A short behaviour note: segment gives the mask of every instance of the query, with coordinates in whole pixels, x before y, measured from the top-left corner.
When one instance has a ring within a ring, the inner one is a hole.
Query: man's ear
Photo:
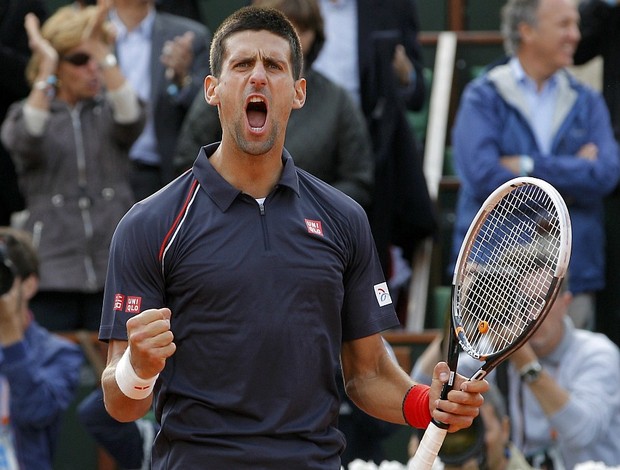
[[[204,81],[204,93],[205,99],[207,103],[213,106],[217,106],[219,103],[219,96],[217,95],[217,91],[218,79],[211,75],[207,75]]]
[[[567,291],[560,292],[556,300],[556,302],[563,304],[564,309],[567,311],[572,303],[573,299],[573,294],[569,291],[565,290]]]
[[[33,274],[22,280],[22,290],[24,298],[28,301],[34,297],[38,290],[39,284],[39,278]]]
[[[520,22],[518,26],[519,35],[522,43],[527,43],[532,40],[531,39],[536,30],[535,27],[532,26],[524,22]]]
[[[302,108],[305,103],[306,97],[306,81],[303,77],[295,82],[294,89],[295,87],[295,95],[293,103],[293,109],[297,109]]]

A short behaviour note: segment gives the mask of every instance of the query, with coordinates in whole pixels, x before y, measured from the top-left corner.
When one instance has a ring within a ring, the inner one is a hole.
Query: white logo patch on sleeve
[[[383,282],[374,286],[374,289],[377,301],[380,307],[393,303],[386,283],[387,282]]]

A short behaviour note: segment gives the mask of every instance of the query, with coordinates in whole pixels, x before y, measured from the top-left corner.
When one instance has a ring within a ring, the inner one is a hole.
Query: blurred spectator
[[[312,66],[337,83],[346,88],[361,106],[367,116],[373,112],[382,112],[377,107],[385,100],[381,86],[395,85],[407,109],[418,110],[423,106],[425,95],[425,85],[422,79],[423,64],[421,47],[417,38],[420,27],[415,0],[387,0],[379,3],[366,0],[318,0],[325,23],[326,44]],[[381,83],[375,81],[382,72],[376,68],[384,65],[383,59],[375,54],[387,53],[388,68],[393,74],[386,78],[394,79],[394,83]]]
[[[562,291],[543,323],[526,344],[511,356],[511,364],[507,369],[508,397],[513,424],[513,440],[523,451],[535,468],[572,469],[576,464],[590,460],[603,462],[609,465],[617,465],[620,461],[620,441],[614,434],[614,430],[620,429],[620,350],[608,338],[601,334],[575,328],[568,314],[573,295],[567,291]]]
[[[120,67],[138,94],[149,105],[145,130],[129,151],[132,165],[130,180],[137,201],[151,195],[174,178],[173,158],[181,125],[186,113],[198,92],[202,89],[204,79],[208,73],[208,49],[211,33],[201,24],[186,18],[166,13],[160,13],[155,11],[155,0],[116,0],[110,16],[117,32],[116,49]]]
[[[122,74],[111,51],[111,38],[106,26],[104,0],[100,0],[100,5],[82,9],[71,6],[61,7],[45,24],[40,32],[37,17],[30,15],[26,17],[26,26],[33,55],[28,67],[28,75],[32,88],[26,100],[13,104],[2,127],[2,139],[15,161],[26,202],[23,227],[31,232],[41,260],[40,291],[30,304],[39,323],[51,330],[98,329],[110,241],[115,226],[134,201],[126,175],[129,167],[128,150],[143,129],[144,112],[135,93]]]
[[[580,65],[599,55],[603,57],[603,87],[602,92],[609,110],[616,140],[620,139],[620,3],[615,0],[584,0],[578,5],[581,18],[580,27],[582,37],[574,56],[575,64]],[[606,250],[606,286],[597,296],[596,328],[611,338],[620,347],[620,298],[615,290],[620,283],[620,243],[608,243]],[[620,189],[617,185],[615,189],[605,200],[605,208],[606,222],[605,227],[607,240],[617,240],[620,236]]]
[[[574,54],[575,65],[581,65],[600,55],[603,59],[603,84],[602,93],[608,106],[616,137],[620,139],[620,27],[620,0],[581,0],[579,4],[581,40]]]
[[[605,286],[605,238],[603,228],[603,199],[616,186],[620,173],[619,148],[614,138],[607,109],[601,95],[578,81],[564,69],[573,63],[572,57],[580,37],[578,26],[579,15],[571,0],[509,0],[502,11],[502,29],[507,54],[511,57],[507,63],[494,67],[466,86],[462,95],[453,130],[454,161],[461,184],[456,209],[457,214],[452,249],[452,261],[456,258],[461,243],[472,219],[482,203],[491,192],[506,181],[520,175],[528,175],[546,180],[558,189],[567,203],[572,220],[573,240],[569,277],[570,287],[575,296],[570,315],[578,327],[592,328],[594,321],[594,293]]]
[[[412,130],[406,116],[407,110],[420,110],[424,103],[425,93],[421,47],[418,40],[419,24],[415,0],[387,0],[380,2],[365,0],[319,0],[325,22],[326,43],[312,67],[350,91],[363,110],[372,139],[375,164],[375,189],[369,214],[378,251],[387,279],[395,277],[396,265],[392,260],[393,246],[401,247],[404,258],[410,263],[414,250],[423,239],[434,233],[436,226],[435,216],[428,192],[422,168],[422,162]],[[393,296],[399,292],[391,286]]]
[[[295,164],[349,195],[363,206],[369,207],[372,189],[374,166],[370,138],[365,127],[364,117],[346,91],[310,67],[322,47],[324,40],[323,22],[316,0],[254,0],[256,6],[274,7],[280,10],[292,21],[300,36],[304,53],[304,69],[302,73],[307,81],[307,98],[303,107],[292,111],[286,131],[285,147],[294,156]],[[191,167],[202,145],[221,140],[221,128],[217,108],[207,104],[202,94],[198,94],[182,127],[177,152],[177,165],[181,170]]]
[[[25,70],[30,54],[26,32],[23,26],[25,14],[32,12],[42,21],[47,17],[46,2],[42,0],[4,0],[0,5],[0,64],[0,88],[2,92],[0,96],[0,123],[3,121],[10,105],[28,95],[29,87],[25,75]],[[4,146],[0,141],[0,225],[9,225],[11,214],[24,208],[24,201],[17,184],[17,177],[14,166],[9,154]]]
[[[8,260],[10,276],[15,279],[5,285],[1,285],[0,306],[0,467],[4,470],[51,470],[55,450],[63,416],[74,398],[79,383],[80,369],[83,359],[79,347],[50,333],[35,321],[29,308],[29,301],[36,293],[38,286],[38,258],[28,233],[5,227],[0,227],[0,269],[6,269]],[[7,281],[7,276],[0,276],[3,284]],[[7,285],[11,288],[6,292]]]

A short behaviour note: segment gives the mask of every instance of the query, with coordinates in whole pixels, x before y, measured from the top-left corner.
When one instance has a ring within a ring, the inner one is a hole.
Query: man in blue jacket
[[[38,281],[38,261],[36,253],[26,233],[5,227],[0,227],[0,268],[3,272],[0,295],[0,468],[10,470],[52,470],[53,458],[63,415],[73,400],[78,386],[83,357],[79,347],[49,332],[36,323],[28,307],[28,302],[37,291]]]
[[[592,328],[594,320],[594,293],[605,286],[603,211],[603,199],[617,184],[620,172],[619,152],[613,133],[607,108],[601,95],[577,81],[564,69],[573,64],[573,55],[580,38],[578,13],[571,0],[509,0],[502,11],[502,31],[509,62],[493,68],[467,86],[463,94],[453,130],[454,158],[461,184],[457,206],[457,216],[452,250],[454,260],[470,223],[486,197],[503,182],[520,175],[528,175],[546,180],[560,191],[569,207],[573,231],[573,248],[569,274],[570,290],[575,295],[570,315],[578,327]]]

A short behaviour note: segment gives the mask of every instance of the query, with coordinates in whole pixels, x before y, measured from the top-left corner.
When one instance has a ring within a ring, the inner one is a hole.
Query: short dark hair
[[[221,73],[223,60],[225,53],[225,40],[234,33],[245,31],[259,31],[264,30],[286,39],[290,43],[292,72],[295,80],[300,78],[303,63],[303,59],[299,37],[289,20],[280,12],[274,9],[249,6],[237,10],[220,25],[214,34],[210,50],[210,66],[212,75],[218,78]]]
[[[5,254],[11,262],[15,270],[15,275],[24,280],[31,275],[39,276],[39,260],[37,252],[33,245],[30,233],[22,230],[18,230],[10,227],[0,227],[0,245],[4,245],[5,249]]]
[[[312,64],[318,56],[325,42],[324,23],[319,4],[317,0],[255,0],[253,5],[265,8],[274,8],[282,12],[296,27],[299,33],[306,31],[312,31],[316,35],[310,50],[303,51],[306,70],[310,68]]]

